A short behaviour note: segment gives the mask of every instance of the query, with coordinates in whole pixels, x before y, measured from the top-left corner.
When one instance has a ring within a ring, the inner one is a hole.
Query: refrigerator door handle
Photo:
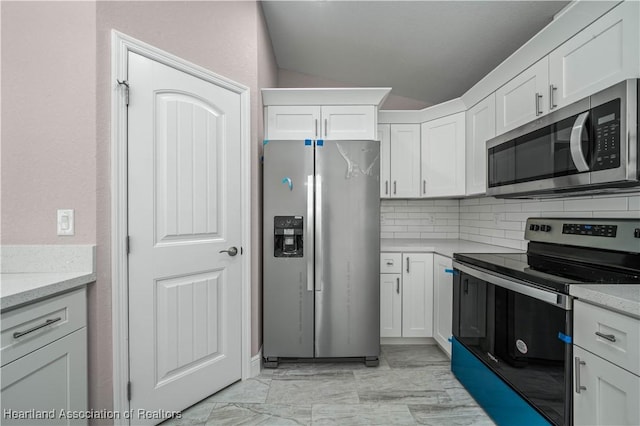
[[[306,235],[307,242],[305,245],[307,248],[307,291],[314,291],[314,244],[312,243],[314,240],[314,175],[307,175],[307,222],[306,226],[307,230],[307,237]]]
[[[322,229],[322,180],[320,175],[316,175],[316,188],[315,221],[315,291],[322,291],[323,283],[323,252]]]

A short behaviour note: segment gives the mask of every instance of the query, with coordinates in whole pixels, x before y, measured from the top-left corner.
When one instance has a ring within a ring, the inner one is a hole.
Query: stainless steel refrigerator
[[[380,222],[379,173],[379,142],[362,140],[340,141],[317,140],[283,141],[270,140],[264,144],[263,193],[263,354],[266,367],[277,367],[280,358],[331,358],[362,357],[367,365],[377,365],[380,348],[379,232]]]

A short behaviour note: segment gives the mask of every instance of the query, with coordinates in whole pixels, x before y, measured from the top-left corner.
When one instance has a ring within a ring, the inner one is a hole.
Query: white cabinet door
[[[375,105],[360,105],[358,106],[322,106],[321,109],[321,132],[318,136],[317,139],[342,140],[376,140],[376,129],[377,117]]]
[[[390,190],[392,198],[416,198],[420,196],[420,124],[393,124],[391,127],[391,159],[390,164],[391,186]]]
[[[545,57],[518,75],[496,91],[496,134],[501,134],[527,123],[548,112],[548,96],[549,84],[548,57]]]
[[[453,295],[452,291],[453,285],[453,275],[448,271],[452,271],[452,260],[447,257],[435,254],[434,261],[434,337],[438,345],[451,357],[451,344],[448,339],[452,336],[452,315]]]
[[[3,411],[10,410],[21,412],[27,412],[31,410],[42,413],[55,410],[55,416],[51,419],[31,419],[27,420],[12,419],[11,416],[3,415],[2,425],[80,425],[87,424],[86,419],[70,419],[60,415],[60,410],[69,415],[85,411],[88,405],[87,382],[86,327],[76,331],[6,365],[1,368],[1,390]]]
[[[321,110],[319,106],[267,106],[267,124],[266,139],[277,140],[293,140],[316,139],[320,129]]]
[[[640,425],[640,377],[633,374],[579,347],[574,345],[573,352],[576,369],[573,376],[574,424],[579,425]],[[585,387],[577,392],[577,385]]]
[[[421,147],[421,173],[422,179],[421,188],[421,196],[428,197],[456,196],[465,194],[465,112],[455,114],[427,122],[422,124],[421,133],[422,140]]]
[[[626,1],[618,6],[554,50],[549,56],[549,68],[550,94],[553,93],[551,109],[564,106],[585,97],[625,79],[640,77],[640,69],[638,65],[640,46],[640,34],[639,17],[640,1]]]
[[[390,162],[391,152],[390,139],[391,129],[390,124],[381,124],[377,126],[377,138],[380,142],[380,194],[381,198],[389,198],[391,190]]]
[[[403,253],[402,291],[402,337],[432,337],[433,333],[433,253]]]
[[[380,277],[380,333],[380,337],[402,337],[402,274],[381,274]]]
[[[495,104],[496,100],[495,93],[493,93],[475,105],[466,112],[466,194],[471,195],[482,194],[486,192],[487,169],[486,152],[486,141],[492,138],[496,135],[496,118]]]

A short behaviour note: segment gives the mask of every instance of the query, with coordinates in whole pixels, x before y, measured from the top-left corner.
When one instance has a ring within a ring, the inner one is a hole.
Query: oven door
[[[453,335],[459,342],[505,382],[549,421],[557,425],[571,424],[571,366],[572,348],[570,342],[572,331],[572,304],[569,296],[537,288],[515,280],[454,262],[454,268],[460,273],[454,275],[453,299]]]

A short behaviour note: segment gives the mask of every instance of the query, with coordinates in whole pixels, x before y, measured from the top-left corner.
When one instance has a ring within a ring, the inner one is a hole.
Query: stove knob
[[[550,232],[551,230],[551,226],[547,225],[541,225],[540,230],[544,232]]]
[[[533,230],[536,231],[540,230],[540,226],[538,225],[533,225]]]

